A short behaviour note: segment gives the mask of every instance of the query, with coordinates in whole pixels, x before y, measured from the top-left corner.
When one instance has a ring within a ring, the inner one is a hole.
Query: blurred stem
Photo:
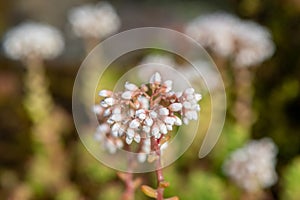
[[[46,79],[42,60],[37,58],[31,58],[26,61],[27,67],[27,72],[25,78],[26,95],[25,98],[25,106],[30,118],[34,123],[38,123],[47,117],[53,108],[53,103],[48,91],[48,83]]]
[[[253,96],[252,83],[253,76],[251,71],[247,68],[240,67],[236,67],[234,68],[235,88],[236,96],[233,109],[234,115],[238,124],[242,126],[245,130],[250,131],[250,129],[253,123],[252,101]]]
[[[133,161],[131,156],[129,156],[128,159],[128,166],[127,171],[129,172],[125,173],[119,172],[118,175],[120,179],[124,182],[125,186],[125,190],[122,196],[122,200],[134,200],[135,190],[137,186],[133,178],[133,174],[131,173],[132,169],[132,165]],[[128,145],[126,145],[125,148],[128,152],[131,152],[130,146]]]
[[[95,48],[98,43],[100,42],[99,39],[93,38],[84,38],[84,42],[86,54],[87,55],[91,52],[93,48]]]
[[[157,182],[158,186],[157,191],[157,200],[163,200],[164,187],[162,187],[162,185],[164,182],[164,178],[160,164],[157,167],[159,168],[156,170]],[[160,163],[160,156],[159,154],[158,161],[156,162]]]
[[[122,200],[134,200],[135,187],[134,185],[133,174],[131,173],[123,173],[124,178],[123,179],[123,180],[125,184],[125,190],[122,196]]]
[[[35,145],[33,158],[30,167],[30,173],[29,177],[32,182],[46,189],[54,189],[57,191],[63,190],[69,183],[67,180],[67,159],[61,139],[61,132],[67,128],[69,124],[68,118],[64,111],[55,106],[48,89],[48,82],[46,78],[42,60],[36,57],[26,60],[27,70],[25,78],[26,95],[24,101],[29,116],[33,122],[31,129]]]
[[[228,60],[220,56],[218,56],[212,53],[209,54],[212,55],[213,59],[213,60],[215,63],[217,67],[217,68],[219,71],[223,80],[224,84],[226,88],[230,86],[231,84],[231,80],[228,73],[228,63],[227,65]]]
[[[269,199],[267,195],[261,190],[257,190],[259,191],[251,192],[246,192],[246,191],[242,194],[241,199],[242,200],[250,200],[265,199]]]

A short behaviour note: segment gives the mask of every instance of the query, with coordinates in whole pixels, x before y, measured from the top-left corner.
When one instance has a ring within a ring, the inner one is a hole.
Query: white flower
[[[170,105],[169,108],[171,111],[175,111],[176,112],[181,110],[182,108],[182,104],[180,103],[174,103]]]
[[[140,123],[138,119],[135,119],[131,121],[129,125],[130,128],[135,129],[139,127]]]
[[[168,92],[172,90],[172,86],[173,82],[170,80],[168,80],[164,82],[163,86],[167,87],[166,88],[166,92]]]
[[[218,55],[225,57],[232,57],[235,66],[246,67],[259,64],[273,55],[275,48],[269,32],[267,29],[253,22],[238,19],[238,18],[232,15],[224,13],[216,13],[198,17],[187,25],[185,32],[196,40],[205,47],[210,49]]]
[[[103,110],[101,112],[97,111],[97,117],[100,123],[99,127],[101,134],[97,133],[97,138],[101,138],[102,141],[109,141],[109,145],[103,145],[109,147],[108,152],[114,152],[118,149],[114,149],[112,144],[115,144],[117,139],[123,142],[123,144],[131,145],[132,142],[139,143],[141,152],[149,154],[152,146],[155,145],[159,148],[161,147],[160,140],[166,142],[170,137],[168,136],[173,129],[173,125],[182,126],[182,121],[179,117],[183,117],[184,122],[186,123],[191,120],[197,120],[199,109],[200,108],[198,102],[200,97],[193,88],[188,88],[176,96],[174,91],[171,90],[172,81],[168,80],[163,82],[161,75],[158,73],[154,73],[148,82],[152,84],[144,84],[139,87],[132,83],[126,82],[124,86],[125,91],[115,92],[104,90],[100,91],[98,95],[104,98],[99,105]],[[138,160],[141,161],[146,160],[147,155],[142,154],[138,156]],[[183,107],[188,103],[189,107]],[[150,145],[145,143],[150,141]]]
[[[26,59],[32,57],[38,57],[44,59],[52,59],[56,57],[61,54],[64,48],[64,41],[62,36],[60,32],[55,28],[49,25],[42,24],[33,22],[28,22],[19,25],[16,27],[8,31],[5,36],[3,44],[4,49],[7,56],[13,59]]]
[[[159,73],[157,72],[155,73],[151,76],[151,77],[149,82],[153,84],[160,84],[161,82],[161,77]]]
[[[127,82],[125,84],[125,88],[130,91],[134,91],[138,89],[138,87],[134,84]]]
[[[113,7],[107,2],[101,2],[95,5],[89,4],[82,6],[77,7],[72,9],[69,13],[68,17],[69,21],[72,26],[74,32],[78,37],[89,38],[89,37],[96,38],[104,38],[114,33],[119,29],[121,24],[120,20]]]
[[[132,96],[132,93],[134,92],[130,91],[126,91],[122,93],[122,98],[128,100],[130,100]]]
[[[169,115],[169,109],[168,109],[164,107],[163,107],[159,109],[159,114],[162,115]]]
[[[231,156],[227,159],[224,165],[224,172],[239,186],[246,190],[251,192],[272,186],[277,180],[277,175],[275,170],[276,160],[277,148],[271,139],[267,138],[263,138],[263,139],[256,141],[255,140],[251,141],[243,147],[233,152]]]
[[[108,90],[102,90],[99,92],[99,96],[103,97],[107,97],[111,96],[112,92]]]

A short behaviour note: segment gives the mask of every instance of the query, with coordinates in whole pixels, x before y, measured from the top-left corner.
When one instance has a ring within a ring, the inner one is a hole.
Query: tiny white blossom
[[[202,99],[202,95],[197,93],[195,94],[195,98],[197,102],[201,100]]]
[[[168,92],[172,90],[172,86],[173,82],[170,80],[168,80],[164,82],[164,86],[166,87],[166,92]]]
[[[126,133],[127,137],[132,138],[134,137],[135,133],[135,131],[133,130],[134,129],[128,128]]]
[[[102,113],[103,113],[104,109],[104,108],[99,105],[94,105],[93,108],[92,107],[94,113],[98,115]]]
[[[145,119],[145,121],[146,125],[150,127],[151,125],[152,127],[153,122],[152,118],[149,118],[149,117]]]
[[[171,111],[175,111],[176,112],[181,110],[182,108],[182,104],[180,103],[174,103],[170,105],[169,108]]]
[[[161,83],[161,77],[159,73],[157,71],[156,73],[152,75],[149,82],[153,84],[156,83],[154,84]]]
[[[163,107],[164,108],[160,108],[159,110],[159,114],[162,115],[169,115],[169,110],[168,109]]]
[[[98,131],[101,132],[105,133],[109,131],[110,129],[109,125],[105,123],[106,124],[102,124],[98,126]]]
[[[138,87],[134,84],[127,82],[125,84],[125,88],[130,91],[134,91],[138,89]]]
[[[184,93],[188,95],[193,94],[195,90],[192,88],[188,88],[186,89],[185,89]]]
[[[140,124],[139,120],[135,119],[131,121],[129,125],[130,128],[134,129],[138,128]]]
[[[112,126],[111,131],[114,132],[118,132],[118,131],[120,128],[120,124],[118,123],[116,123]]]
[[[120,114],[113,114],[110,119],[117,122],[122,120],[122,115]]]
[[[132,136],[130,139],[130,137],[126,137],[126,142],[127,144],[131,144],[133,140]]]
[[[134,141],[137,143],[140,143],[141,139],[141,136],[138,134],[137,133],[134,137]]]
[[[155,123],[152,128],[152,135],[156,136],[157,135],[158,135],[160,130],[159,129],[159,128]]]
[[[150,129],[151,130],[150,126],[143,126],[143,131],[146,133],[150,133]]]
[[[112,113],[115,114],[121,114],[121,108],[119,107],[117,107],[113,109]]]
[[[128,100],[130,100],[132,96],[132,91],[126,91],[122,93],[122,98]]]
[[[144,163],[145,162],[147,158],[147,154],[145,153],[139,153],[137,156],[137,158],[140,163]]]
[[[135,112],[137,113],[135,113],[138,118],[142,120],[146,119],[145,109],[144,111],[144,109],[140,109]]]
[[[174,115],[175,121],[175,125],[180,126],[182,125],[182,121],[179,117],[175,116]]]
[[[114,99],[110,97],[111,98],[106,98],[104,101],[107,105],[112,106],[114,103]]]
[[[150,114],[151,118],[154,118],[152,119],[157,118],[157,113],[155,111],[151,111]]]
[[[162,122],[159,126],[160,132],[164,134],[167,134],[168,132],[166,125],[163,123]]]
[[[111,96],[112,92],[108,90],[102,90],[99,92],[99,96],[103,97],[107,97]]]
[[[175,123],[175,119],[172,117],[165,117],[164,120],[165,123],[171,125],[173,125]]]

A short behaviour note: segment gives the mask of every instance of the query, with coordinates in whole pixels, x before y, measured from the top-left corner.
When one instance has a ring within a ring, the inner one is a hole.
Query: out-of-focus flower
[[[269,138],[263,138],[263,139],[256,141],[255,140],[251,141],[243,147],[235,151],[226,161],[224,165],[224,172],[239,186],[247,191],[252,192],[265,188],[272,186],[277,180],[277,175],[275,170],[276,160],[277,148],[273,141]]]
[[[37,57],[45,59],[51,59],[61,54],[64,48],[64,41],[62,36],[60,32],[55,28],[49,25],[42,24],[33,22],[28,22],[20,25],[8,31],[4,39],[3,45],[5,52],[7,56],[13,59],[22,59],[32,57]]]
[[[74,32],[78,37],[89,38],[103,38],[108,36],[116,32],[120,27],[121,23],[119,18],[113,7],[107,2],[101,2],[95,5],[89,4],[73,8],[70,12],[68,18],[72,26]]]
[[[256,65],[271,57],[274,53],[275,47],[268,30],[256,23],[249,21],[239,19],[232,15],[224,13],[217,13],[201,16],[200,16],[189,23],[186,27],[185,32],[199,42],[203,46],[208,48],[220,56],[232,58],[235,66],[244,67]]]
[[[138,69],[138,77],[143,80],[147,78],[151,74],[158,72],[164,77],[168,77],[171,79],[177,79],[181,75],[188,81],[195,84],[200,85],[204,85],[203,78],[204,76],[208,82],[206,83],[210,90],[215,90],[219,85],[218,80],[213,70],[208,62],[200,59],[192,62],[197,65],[198,70],[191,64],[178,64],[172,56],[157,54],[150,54],[145,57],[140,63],[140,65],[144,66]],[[203,76],[201,80],[200,73],[202,77]],[[181,90],[181,85],[179,87]]]
[[[175,71],[177,69],[178,65],[173,58],[173,57],[165,55],[157,54],[149,54],[138,64],[141,65],[147,65],[142,67],[138,70],[138,77],[142,80],[144,80],[148,78],[148,76],[156,72],[158,72],[164,77],[168,76],[174,78],[175,80],[178,76]],[[171,69],[173,68],[174,70]]]
[[[173,130],[173,126],[181,126],[183,123],[188,124],[190,120],[197,120],[200,109],[198,102],[201,98],[201,95],[196,93],[193,88],[188,88],[181,92],[176,92],[172,91],[172,80],[163,81],[161,75],[156,72],[151,77],[148,84],[144,84],[139,87],[132,83],[126,82],[125,87],[125,91],[115,93],[111,91],[105,90],[100,91],[99,95],[104,98],[99,105],[94,106],[94,111],[97,116],[100,123],[96,133],[96,137],[110,153],[114,153],[117,149],[126,145],[130,145],[133,141],[140,144],[140,154],[138,157],[139,161],[145,161],[148,154],[152,151],[162,150],[166,145],[166,143],[170,137],[169,133]],[[154,149],[155,145],[157,145],[157,149]]]

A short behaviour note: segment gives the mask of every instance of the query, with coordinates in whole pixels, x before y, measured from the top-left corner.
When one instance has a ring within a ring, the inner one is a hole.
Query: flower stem
[[[160,169],[159,167],[156,171],[157,181],[158,186],[157,191],[157,200],[163,200],[164,188],[163,186],[162,188],[162,185],[164,181],[164,177],[162,171],[161,167]],[[158,162],[160,162],[160,157],[159,155]]]
[[[133,173],[131,172],[132,168],[132,161],[133,161],[131,156],[129,157],[128,158],[128,166],[127,171],[129,172],[122,173],[124,172],[119,172],[118,175],[120,179],[124,182],[125,186],[125,190],[122,195],[122,200],[134,200],[135,194],[135,190],[137,186],[137,184],[135,180],[133,178]],[[130,146],[126,144],[125,149],[130,152],[131,150]]]
[[[122,196],[122,200],[134,200],[135,184],[134,186],[133,174],[131,173],[123,173],[123,175],[120,175],[120,172],[119,175],[119,176],[123,176],[123,178],[120,178],[124,181],[125,185],[125,190]]]
[[[156,168],[157,186],[157,200],[162,200],[165,198],[163,197],[164,191],[164,183],[165,183],[162,169],[161,162],[161,155],[157,140],[153,138],[152,140],[153,142],[153,149],[155,150],[157,157],[156,164]]]

